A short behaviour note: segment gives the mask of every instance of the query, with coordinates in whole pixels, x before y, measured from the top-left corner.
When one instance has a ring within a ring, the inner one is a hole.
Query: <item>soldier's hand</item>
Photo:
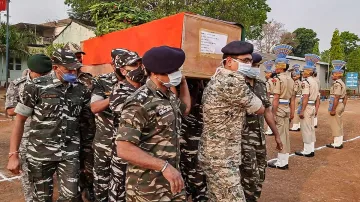
[[[331,111],[330,114],[331,116],[335,116],[336,115],[336,111]]]
[[[302,110],[299,115],[300,120],[301,119],[304,119],[304,112]]]
[[[10,157],[8,162],[7,169],[14,174],[20,174],[20,161],[18,155],[19,154],[15,154]]]
[[[164,169],[163,176],[169,181],[171,188],[171,192],[174,194],[180,193],[184,187],[184,182],[180,172],[172,166],[169,164],[165,170]]]
[[[290,115],[290,121],[294,119],[294,114],[292,112]]]
[[[281,140],[278,136],[276,139],[275,137],[276,145],[277,143],[276,149],[279,151],[283,150],[283,145]]]

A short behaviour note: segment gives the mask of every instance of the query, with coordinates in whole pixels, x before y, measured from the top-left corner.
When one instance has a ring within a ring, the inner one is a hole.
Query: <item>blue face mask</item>
[[[259,77],[260,73],[260,68],[256,68],[252,67],[248,75],[246,75],[250,78],[254,78]]]
[[[64,74],[62,76],[63,80],[72,84],[76,82],[77,80],[77,76],[75,74],[67,73],[62,72],[60,68],[59,70]]]

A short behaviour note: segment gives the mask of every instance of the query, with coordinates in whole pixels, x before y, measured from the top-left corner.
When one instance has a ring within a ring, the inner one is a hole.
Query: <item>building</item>
[[[86,24],[84,22],[77,20],[72,20],[55,38],[52,43],[59,44],[67,44],[65,43],[71,42],[76,44],[80,46],[81,41],[84,41],[91,38],[95,37],[95,27],[91,26],[90,22]]]

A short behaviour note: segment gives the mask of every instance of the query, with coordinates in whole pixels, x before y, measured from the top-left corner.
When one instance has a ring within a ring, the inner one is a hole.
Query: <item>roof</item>
[[[72,19],[68,18],[67,19],[57,20],[59,21],[54,21],[43,23],[41,25],[53,27],[59,27],[66,26],[72,22]]]
[[[27,29],[38,30],[36,31],[40,32],[45,30],[54,29],[54,27],[43,25],[27,23],[19,23],[14,25],[12,25],[19,29]]]
[[[264,59],[262,60],[272,60],[276,59],[276,58],[275,54],[264,53],[260,53],[263,57]],[[285,58],[292,60],[305,61],[305,58],[293,56],[288,56]],[[329,63],[323,62],[319,61],[321,62],[316,63],[318,64],[325,65],[329,65]]]
[[[305,61],[305,58],[293,56],[287,56],[288,59],[296,60],[301,61]],[[328,63],[319,61],[318,63],[317,61],[317,64],[328,65],[330,64]]]

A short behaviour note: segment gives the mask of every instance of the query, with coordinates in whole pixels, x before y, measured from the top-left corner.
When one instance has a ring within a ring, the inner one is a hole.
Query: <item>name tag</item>
[[[161,106],[163,107],[159,107],[159,111],[158,112],[161,117],[163,115],[170,111],[172,111],[172,107],[170,106]]]
[[[59,96],[55,94],[45,94],[40,96],[42,98],[59,98]]]

